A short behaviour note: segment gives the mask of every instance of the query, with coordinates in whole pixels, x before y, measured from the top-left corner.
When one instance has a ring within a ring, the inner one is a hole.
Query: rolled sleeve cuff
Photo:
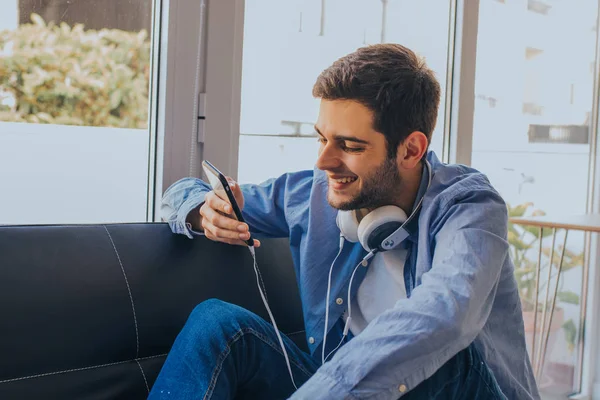
[[[170,224],[173,232],[177,234],[183,234],[192,240],[196,236],[204,235],[203,233],[193,230],[191,224],[187,222],[187,217],[191,211],[197,207],[204,202],[203,200],[191,198],[188,198],[181,206],[178,211],[177,217],[175,221]]]
[[[192,236],[205,236],[204,232],[194,230],[192,227],[193,226],[189,223],[186,223],[186,225],[187,229]]]
[[[323,373],[317,372],[289,398],[292,400],[298,400],[343,399],[358,400],[358,398],[353,395],[348,391],[351,389],[340,382],[335,380]]]

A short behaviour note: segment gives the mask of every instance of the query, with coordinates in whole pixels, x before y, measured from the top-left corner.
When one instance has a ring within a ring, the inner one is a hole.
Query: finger
[[[248,246],[247,245],[244,241],[240,240],[228,239],[223,239],[222,242],[225,243],[232,245],[244,246]]]
[[[200,211],[203,220],[218,228],[239,233],[243,233],[248,232],[249,229],[247,224],[239,222],[234,218],[224,215],[220,212],[216,211],[207,205],[206,207],[203,206]]]
[[[205,199],[205,204],[207,204],[214,210],[218,210],[223,212],[227,214],[232,214],[233,210],[230,204],[226,201],[217,196],[212,190],[211,192],[207,193]]]
[[[245,241],[241,240],[222,238],[214,236],[207,228],[206,231],[205,236],[211,240],[219,242],[228,243],[226,244],[245,246],[247,247],[248,245]],[[253,242],[255,248],[260,247],[261,245],[260,241],[256,239],[253,239],[254,244]]]
[[[247,240],[249,233],[241,233],[238,231],[225,229],[208,221],[204,223],[204,227],[205,231],[209,231],[216,239],[220,241],[224,239],[231,240]]]
[[[211,234],[207,234],[206,236],[211,240],[218,242],[220,242],[232,245],[247,246],[247,245],[244,241],[240,240],[223,238],[215,237],[215,236]]]

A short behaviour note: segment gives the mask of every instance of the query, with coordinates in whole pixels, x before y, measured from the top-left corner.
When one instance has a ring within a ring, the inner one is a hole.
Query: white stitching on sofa
[[[139,367],[143,377],[148,393],[150,393],[149,386],[143,369],[138,359],[134,360],[136,361]]]
[[[48,376],[80,371],[92,369],[100,368],[122,364],[128,363],[134,361],[145,360],[167,356],[168,353],[140,358],[132,360],[128,360],[105,364],[93,366],[79,368],[60,371],[46,373],[28,376],[16,378],[9,379],[0,381],[0,384],[23,380],[43,377]]]
[[[126,283],[132,307],[136,334],[136,359],[139,355],[139,337],[137,320],[135,311],[135,307],[133,299],[132,294],[128,281],[122,262],[116,247],[111,235],[106,226],[103,227],[107,233],[117,257]]]

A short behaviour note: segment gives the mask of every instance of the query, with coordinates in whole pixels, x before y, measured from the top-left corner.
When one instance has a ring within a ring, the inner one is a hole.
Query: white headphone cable
[[[247,246],[253,258],[254,263],[253,264],[256,277],[257,284],[262,300],[269,315],[271,321],[275,330],[280,345],[282,349],[290,377],[293,385],[296,390],[299,390],[295,383],[289,359],[283,340],[281,336],[273,315],[267,301],[266,297],[266,293],[263,293],[263,289],[261,289],[261,284],[262,279],[259,280],[260,274],[258,270],[258,266],[256,260],[255,250],[253,246]]]
[[[373,251],[369,252],[354,269],[350,279],[348,291],[347,296],[348,312],[348,316],[345,323],[342,337],[340,341],[336,347],[324,358],[323,364],[342,344],[347,335],[349,330],[349,326],[351,319],[351,289],[353,280],[356,272],[361,264],[362,265],[366,266],[365,264],[368,260],[374,256],[377,251],[373,250]]]
[[[322,343],[322,364],[326,363],[325,362],[325,352],[326,340],[328,329],[329,307],[329,299],[331,288],[331,281],[333,268],[335,264],[343,249],[345,241],[344,236],[340,234],[340,239],[339,250],[331,265],[329,272],[328,281],[326,300],[325,320],[324,325],[324,331]]]

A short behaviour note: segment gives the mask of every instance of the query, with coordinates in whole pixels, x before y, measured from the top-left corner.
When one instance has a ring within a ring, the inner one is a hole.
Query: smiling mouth
[[[355,177],[343,177],[345,178],[335,179],[330,179],[333,181],[339,183],[350,183],[355,181],[358,179]]]
[[[330,177],[329,181],[329,185],[332,189],[337,190],[342,190],[348,187],[357,181],[358,177],[345,177],[336,179]]]

